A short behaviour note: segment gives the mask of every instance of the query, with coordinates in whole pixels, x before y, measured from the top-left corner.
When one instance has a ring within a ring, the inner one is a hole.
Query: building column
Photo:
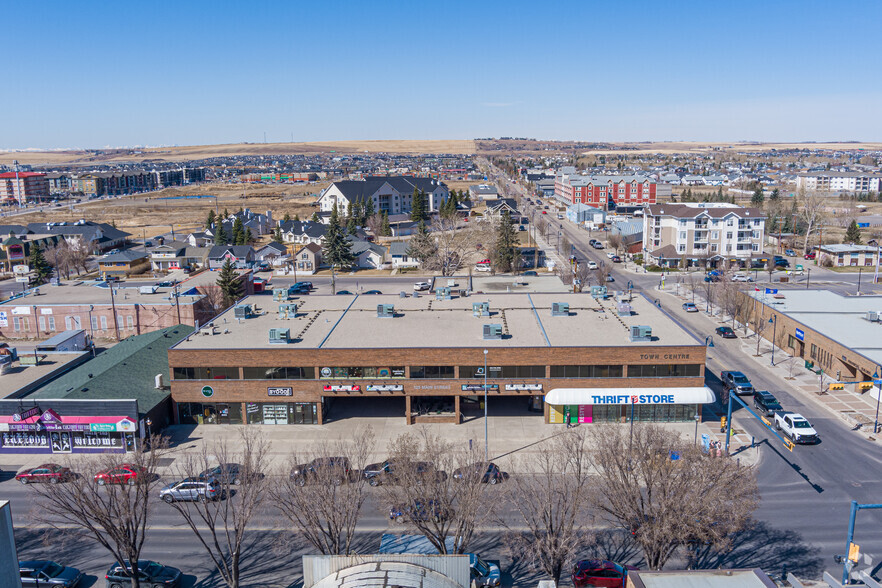
[[[324,424],[323,406],[323,402],[321,396],[316,404],[317,408],[317,424],[320,425]]]
[[[412,425],[413,423],[412,415],[411,410],[411,396],[406,394],[405,399],[406,403],[405,404],[405,409],[406,425]]]
[[[455,424],[461,424],[461,399],[460,395],[455,395],[454,400]]]

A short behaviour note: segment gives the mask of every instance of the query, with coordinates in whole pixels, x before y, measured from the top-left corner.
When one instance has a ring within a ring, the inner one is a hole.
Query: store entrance
[[[247,424],[281,425],[298,424],[316,424],[318,420],[318,414],[317,403],[246,403]]]

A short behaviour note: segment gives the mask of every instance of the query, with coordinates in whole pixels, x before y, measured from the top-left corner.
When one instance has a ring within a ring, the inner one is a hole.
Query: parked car
[[[617,255],[613,255],[611,259],[613,263],[621,263],[622,261],[621,257]]]
[[[796,254],[794,250],[789,248],[784,250],[784,254],[787,256],[795,256]]]
[[[525,226],[523,225],[519,225],[518,230],[518,231],[525,232],[527,230]]]
[[[365,295],[378,295],[382,294],[382,292],[378,290],[374,289],[370,290],[369,290],[363,293]]]
[[[731,327],[726,326],[722,326],[715,329],[716,334],[720,335],[723,338],[737,338],[737,336]]]
[[[593,246],[597,241],[598,240],[593,238],[589,240],[589,245],[593,247]]]
[[[402,475],[408,476],[407,472],[402,473],[404,467],[411,467],[414,469],[413,474],[415,483],[420,484],[424,482],[439,481],[446,478],[446,472],[437,470],[431,462],[415,462],[406,466],[396,466],[390,459],[380,463],[370,464],[364,467],[363,476],[371,486],[377,486],[383,484],[395,484],[399,482]]]
[[[216,480],[212,479],[209,480],[196,478],[190,478],[169,484],[160,490],[159,497],[167,503],[182,501],[196,501],[205,502],[209,500],[215,500],[219,498],[221,494],[220,486]]]
[[[19,570],[22,587],[35,587],[39,586],[73,588],[79,584],[84,574],[75,568],[64,566],[53,561],[43,560],[19,561]]]
[[[774,267],[782,267],[787,268],[790,266],[789,261],[785,258],[781,256],[775,256],[774,259]]]
[[[138,466],[128,463],[124,463],[113,468],[99,472],[94,477],[95,482],[100,485],[113,484],[121,484],[134,485],[139,478],[147,475],[147,469],[142,466]]]
[[[445,521],[448,517],[448,512],[435,500],[418,500],[407,506],[394,506],[390,507],[390,519],[400,524],[402,524],[408,520],[421,522],[432,521]]]
[[[476,478],[480,478],[480,482],[494,485],[507,479],[508,474],[501,471],[495,463],[491,462],[478,462],[461,468],[457,468],[453,473],[454,480],[458,482],[469,476]]]
[[[428,282],[420,281],[422,282],[416,282],[413,286],[414,291],[423,291],[430,290],[431,286]]]
[[[704,282],[717,282],[721,280],[722,273],[718,271],[714,270],[707,273],[704,278]]]
[[[581,560],[574,565],[571,578],[575,588],[592,587],[608,588],[613,587],[624,587],[626,584],[628,571],[640,569],[633,566],[627,566],[606,560]]]
[[[337,292],[336,291],[336,295],[352,295],[354,294],[350,291],[346,290],[342,290]]]
[[[47,463],[36,467],[23,470],[14,477],[22,484],[37,483],[52,483],[65,482],[71,480],[75,474],[68,468],[52,463]]]
[[[252,473],[244,471],[241,465],[236,463],[227,463],[205,470],[199,474],[198,479],[202,480],[213,479],[220,481],[218,482],[234,485],[240,485],[243,479],[245,480],[262,478],[263,474],[256,472]]]
[[[302,486],[308,483],[314,483],[320,480],[327,479],[336,484],[341,484],[350,481],[350,477],[352,472],[349,459],[345,457],[330,457],[326,458],[317,458],[306,464],[301,464],[294,467],[291,472],[290,477],[297,485]]]
[[[744,274],[736,274],[732,276],[731,281],[736,282],[752,282],[754,281],[752,277],[748,275]]]
[[[158,287],[173,287],[177,284],[176,280],[164,280],[166,281],[161,281],[156,283],[155,286]]]
[[[694,303],[690,302],[685,302],[682,306],[683,310],[687,312],[698,312],[698,309]]]
[[[764,416],[772,416],[777,411],[783,410],[783,408],[773,394],[767,391],[754,391],[753,398],[753,407]]]
[[[476,265],[475,267],[475,271],[480,272],[492,272],[492,267],[489,265]]]
[[[746,395],[753,394],[754,389],[749,379],[740,371],[722,371],[720,377],[724,387],[726,390],[735,392],[738,395]]]
[[[812,260],[816,259],[816,254],[813,250],[809,252],[805,253],[803,257],[807,260]]]
[[[526,277],[532,277],[539,276],[537,272],[533,270],[523,271],[522,275]]]
[[[596,262],[592,261],[588,261],[587,264],[588,269],[591,270],[597,270],[598,268],[598,266]]]
[[[547,210],[543,210],[540,212],[544,215],[548,215]]]
[[[159,586],[171,588],[178,588],[181,583],[181,570],[170,566],[166,566],[150,560],[138,560],[138,573],[141,586],[150,585],[152,587]],[[116,563],[111,566],[105,576],[107,588],[123,588],[132,584],[131,578],[132,568],[127,560],[125,568]]]
[[[613,276],[611,275],[607,275],[606,277],[606,281],[609,282],[614,282],[615,280]]]

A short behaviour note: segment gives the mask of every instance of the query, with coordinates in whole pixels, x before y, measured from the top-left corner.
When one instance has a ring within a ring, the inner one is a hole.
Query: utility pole
[[[178,324],[182,324],[181,317],[181,313],[179,303],[179,286],[177,283],[174,288],[175,304],[177,312],[177,320]]]
[[[117,341],[120,341],[120,335],[119,328],[118,319],[115,307],[114,290],[112,281],[109,286],[110,291],[112,308],[114,325],[115,329],[116,337]],[[90,320],[91,323],[91,317]]]

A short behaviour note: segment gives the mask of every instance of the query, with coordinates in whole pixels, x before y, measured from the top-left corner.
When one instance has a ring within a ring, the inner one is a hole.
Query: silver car
[[[216,480],[210,480],[188,479],[190,478],[168,484],[161,490],[159,495],[161,499],[168,503],[179,501],[196,501],[205,502],[208,500],[214,500],[220,497],[221,491]]]

